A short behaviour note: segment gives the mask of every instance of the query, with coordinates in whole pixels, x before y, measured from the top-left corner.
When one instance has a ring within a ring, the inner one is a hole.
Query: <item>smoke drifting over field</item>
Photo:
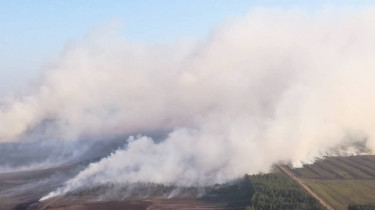
[[[249,173],[265,172],[275,163],[282,161],[300,164],[332,152],[357,153],[357,148],[351,145],[360,144],[372,152],[375,148],[375,8],[369,8],[354,12],[322,11],[311,16],[302,11],[286,11],[274,9],[255,9],[243,18],[226,23],[215,29],[206,41],[194,44],[178,43],[172,46],[154,45],[150,46],[129,42],[112,33],[93,32],[84,42],[68,45],[63,55],[45,74],[36,91],[22,98],[4,100],[0,110],[0,141],[24,141],[28,139],[54,139],[65,141],[87,138],[101,138],[132,134],[140,134],[129,139],[126,145],[109,156],[89,166],[51,196],[89,185],[111,182],[129,183],[138,182],[167,183],[181,185],[203,185],[221,182]],[[166,133],[166,137],[160,141],[155,141],[146,133]]]

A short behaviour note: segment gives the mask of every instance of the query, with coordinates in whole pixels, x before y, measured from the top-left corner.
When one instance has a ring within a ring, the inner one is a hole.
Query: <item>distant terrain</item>
[[[330,157],[317,161],[313,164],[294,169],[285,165],[276,166],[273,172],[266,174],[246,175],[242,178],[229,183],[203,187],[179,187],[148,183],[132,185],[125,185],[111,184],[82,189],[63,196],[53,198],[39,203],[39,198],[62,184],[64,180],[77,173],[82,167],[78,165],[70,165],[46,169],[14,172],[0,173],[0,209],[52,209],[56,210],[69,209],[140,209],[154,209],[218,209],[222,210],[237,209],[328,209],[339,209],[360,210],[375,209],[374,203],[375,199],[375,156],[365,155],[366,156]]]

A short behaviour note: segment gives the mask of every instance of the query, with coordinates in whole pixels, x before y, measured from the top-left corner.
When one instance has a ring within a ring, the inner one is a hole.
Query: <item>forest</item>
[[[247,183],[250,194],[250,205],[246,206],[246,210],[261,209],[265,210],[268,209],[299,209],[312,210],[325,209],[320,203],[301,187],[298,183],[291,179],[286,175],[280,172],[273,172],[275,173],[252,175],[246,175],[245,179]]]
[[[349,204],[348,206],[348,210],[374,210],[375,208],[375,203],[373,204]]]

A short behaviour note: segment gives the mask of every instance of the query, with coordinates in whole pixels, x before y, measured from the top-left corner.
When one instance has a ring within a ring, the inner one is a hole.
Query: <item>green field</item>
[[[370,204],[375,202],[375,156],[366,155],[366,156],[334,157],[329,157],[323,160],[319,160],[310,165],[304,165],[304,168],[291,169],[296,176],[303,180],[304,183],[329,204],[336,209],[347,209],[349,204]]]
[[[349,180],[343,179],[345,180],[326,180],[312,181],[306,182],[306,185],[328,202],[332,206],[336,209],[347,209],[348,204],[363,204],[370,203],[375,201],[375,180],[365,180],[355,179]]]

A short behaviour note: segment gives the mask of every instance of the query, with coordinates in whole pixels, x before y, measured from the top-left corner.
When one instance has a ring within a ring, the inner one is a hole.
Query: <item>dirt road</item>
[[[300,184],[305,190],[315,198],[325,207],[330,210],[334,210],[335,209],[331,206],[314,192],[305,184],[303,180],[294,175],[287,167],[283,165],[279,165],[279,168],[285,173]]]

